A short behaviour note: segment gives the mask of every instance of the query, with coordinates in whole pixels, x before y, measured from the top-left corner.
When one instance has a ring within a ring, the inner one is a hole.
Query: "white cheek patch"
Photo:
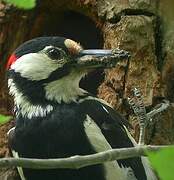
[[[64,103],[69,103],[73,101],[75,102],[77,100],[78,96],[82,96],[85,92],[86,93],[83,89],[79,88],[79,84],[80,80],[84,74],[82,73],[83,74],[73,73],[72,71],[72,73],[58,80],[50,82],[51,83],[46,84],[44,90],[45,88],[46,94],[46,99],[51,100],[55,100],[59,103],[61,103],[61,101],[66,102]]]
[[[11,67],[14,71],[20,73],[22,77],[26,78],[30,80],[40,80],[48,78],[50,74],[54,71],[59,67],[61,66],[60,64],[56,63],[56,61],[51,60],[46,54],[40,53],[31,53],[24,55],[18,59],[17,60]]]

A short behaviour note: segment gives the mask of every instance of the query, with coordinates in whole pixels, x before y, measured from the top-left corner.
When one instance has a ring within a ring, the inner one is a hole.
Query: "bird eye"
[[[59,49],[53,48],[49,49],[48,49],[47,53],[48,57],[54,60],[59,59],[60,59],[61,55],[61,51],[60,53]]]

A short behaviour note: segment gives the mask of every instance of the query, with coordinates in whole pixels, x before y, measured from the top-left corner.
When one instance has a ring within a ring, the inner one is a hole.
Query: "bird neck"
[[[18,88],[16,86],[13,80],[14,79],[9,79],[8,82],[9,92],[14,98],[14,111],[17,117],[19,114],[30,119],[33,117],[43,117],[45,116],[53,110],[53,106],[50,104],[32,103],[31,99],[26,95]]]
[[[8,80],[9,92],[14,98],[15,111],[16,115],[16,116],[21,115],[30,119],[34,117],[44,117],[46,116],[53,111],[56,104],[59,105],[62,103],[69,104],[73,102],[78,102],[79,99],[82,98],[88,94],[87,92],[79,87],[79,82],[81,78],[81,77],[73,75],[72,76],[68,76],[63,78],[59,80],[53,81],[42,86],[42,88],[38,87],[30,81],[25,82],[22,78],[18,83],[15,79],[10,79]],[[23,83],[21,82],[24,81]]]
[[[71,73],[73,74],[64,77],[59,80],[53,81],[44,86],[45,92],[45,96],[47,100],[51,101],[55,101],[60,104],[61,102],[68,103],[68,104],[72,102],[76,102],[77,101],[79,96],[83,96],[88,93],[87,92],[79,87],[79,83],[83,75],[76,74]]]

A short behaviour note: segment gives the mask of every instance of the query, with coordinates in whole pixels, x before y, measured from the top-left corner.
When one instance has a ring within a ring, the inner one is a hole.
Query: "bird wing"
[[[112,149],[111,145],[108,142],[102,132],[98,125],[97,125],[91,117],[87,115],[86,119],[84,122],[85,131],[88,139],[90,143],[96,152],[100,152]],[[137,180],[132,172],[132,169],[129,167],[120,167],[117,161],[110,161],[112,162],[107,162],[103,164],[105,171],[105,176],[106,180],[116,180],[114,179],[121,180]]]
[[[104,101],[97,98],[89,97],[82,102],[82,108],[90,118],[92,123],[93,121],[99,129],[101,133],[97,133],[98,135],[98,139],[96,135],[92,135],[96,137],[91,140],[90,140],[95,147],[100,146],[99,144],[102,144],[102,146],[106,146],[110,146],[110,148],[121,148],[132,147],[137,145],[135,141],[132,137],[128,131],[126,127],[130,124],[126,121],[124,117],[114,110]],[[147,180],[147,177],[149,173],[151,175],[151,177],[148,177],[148,180],[156,180],[156,178],[151,169],[148,163],[148,161],[140,157],[134,157],[136,158],[131,158],[120,160],[117,161],[120,167],[123,168],[130,168],[135,176],[138,180]],[[98,140],[102,138],[103,142],[103,144],[101,140]],[[102,148],[101,150],[98,151],[102,151]],[[95,130],[97,129],[96,127]]]
[[[14,135],[15,131],[15,127],[11,128],[7,133],[9,146],[13,157],[15,158],[19,158],[18,151],[17,153],[14,149],[13,150],[11,145],[14,137]],[[17,167],[17,170],[21,179],[22,180],[26,180],[25,176],[24,175],[22,167]]]

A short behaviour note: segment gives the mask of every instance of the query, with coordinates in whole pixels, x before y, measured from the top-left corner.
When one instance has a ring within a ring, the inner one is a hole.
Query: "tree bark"
[[[82,83],[83,87],[110,103],[114,108],[119,111],[132,123],[133,127],[131,131],[135,138],[137,139],[139,133],[138,122],[135,116],[128,105],[127,98],[132,96],[132,89],[136,87],[140,89],[144,97],[145,106],[147,111],[152,110],[152,108],[166,98],[170,101],[170,107],[165,111],[159,114],[155,119],[148,127],[148,131],[146,137],[146,144],[172,144],[174,141],[174,118],[173,114],[174,110],[174,95],[173,91],[174,85],[174,41],[173,30],[174,25],[172,20],[173,14],[169,7],[173,7],[172,0],[138,0],[88,0],[56,1],[43,0],[38,2],[37,6],[33,10],[27,11],[21,10],[0,1],[0,113],[7,114],[11,114],[13,105],[7,90],[7,82],[5,76],[5,65],[9,56],[18,45],[27,40],[39,36],[52,35],[65,36],[80,42],[87,48],[118,48],[127,50],[131,53],[132,58],[112,69],[102,72],[97,71],[88,76]],[[0,125],[0,157],[9,156],[7,144],[6,133],[10,127],[15,126],[13,121],[4,125]],[[0,180],[2,179],[2,173],[7,174],[5,170],[0,170]]]

